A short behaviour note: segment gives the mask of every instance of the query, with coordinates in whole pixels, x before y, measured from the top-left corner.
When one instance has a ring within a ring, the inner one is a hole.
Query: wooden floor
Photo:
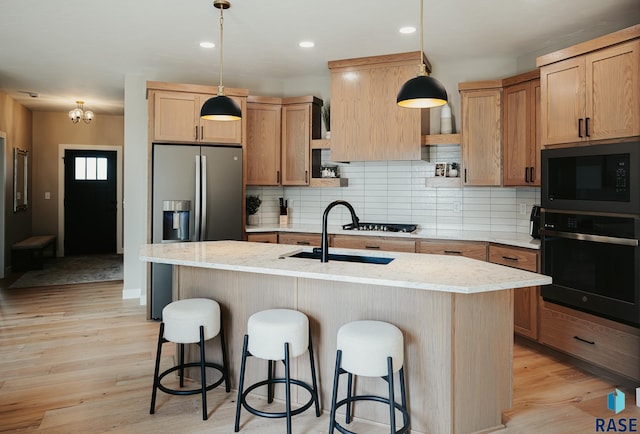
[[[138,305],[138,300],[121,300],[122,282],[6,290],[8,283],[0,281],[0,432],[93,433],[232,433],[235,408],[235,394],[216,389],[208,394],[209,421],[201,421],[200,397],[182,397],[159,394],[156,415],[149,415],[149,407],[158,323],[145,320],[145,308]],[[596,417],[640,417],[640,408],[635,407],[635,391],[627,387],[621,387],[627,395],[627,409],[617,416],[607,409],[607,395],[616,385],[614,381],[582,371],[552,354],[543,353],[516,342],[514,362],[514,407],[503,415],[507,427],[500,433],[594,433]],[[243,411],[241,432],[266,434],[284,432],[284,421],[258,418]],[[328,414],[316,419],[310,411],[293,418],[294,433],[327,433]],[[371,434],[388,432],[384,427],[356,422],[355,431]],[[167,367],[172,363],[171,345],[165,345],[166,353],[161,365]]]

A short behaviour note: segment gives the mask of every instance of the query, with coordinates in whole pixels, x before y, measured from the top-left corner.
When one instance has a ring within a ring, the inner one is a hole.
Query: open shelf
[[[426,186],[429,187],[436,188],[440,187],[447,188],[458,188],[462,187],[462,182],[461,177],[449,177],[438,176],[434,177],[426,177]]]
[[[457,133],[458,134],[442,134],[422,135],[422,145],[452,145],[461,143],[461,134]]]
[[[318,178],[312,177],[309,186],[312,187],[348,187],[348,178]]]

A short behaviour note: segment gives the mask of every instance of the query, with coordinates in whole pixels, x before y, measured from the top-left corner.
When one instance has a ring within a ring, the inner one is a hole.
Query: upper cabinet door
[[[488,186],[500,186],[502,170],[501,161],[502,136],[501,127],[502,112],[501,107],[501,101],[502,89],[494,89],[475,91],[461,91],[462,134],[463,174],[464,185]]]
[[[539,126],[540,106],[540,79],[536,79],[504,87],[503,102],[503,186],[540,186],[540,130]]]
[[[263,104],[247,103],[247,185],[271,185],[275,186],[280,184],[281,138],[281,104]]]
[[[586,55],[586,114],[588,122],[587,140],[593,140],[626,137],[640,135],[640,39],[627,43],[618,45]]]
[[[542,146],[622,138],[640,135],[640,47],[640,39],[631,41],[593,51],[583,55],[541,67],[542,113]]]
[[[154,141],[183,142],[192,142],[198,139],[198,125],[196,120],[199,115],[200,106],[198,95],[186,93],[174,92],[155,92],[154,97]]]
[[[308,185],[310,181],[310,160],[311,130],[311,104],[292,104],[290,105],[285,105],[282,110],[282,148],[282,185]]]
[[[238,144],[242,143],[242,124],[241,120],[231,121],[217,121],[200,119],[200,109],[205,102],[215,95],[200,95],[199,107],[197,115],[199,120],[200,128],[198,140],[205,143]],[[241,109],[244,114],[245,112],[242,107],[242,99],[234,97],[230,97]]]
[[[584,136],[585,92],[585,64],[584,57],[576,57],[541,68],[541,87],[543,104],[541,108],[542,123],[541,127],[544,145],[549,145],[582,141]]]

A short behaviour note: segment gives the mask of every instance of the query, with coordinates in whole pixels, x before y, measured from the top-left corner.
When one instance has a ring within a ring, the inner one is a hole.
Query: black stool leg
[[[180,368],[179,373],[180,383],[180,387],[184,387],[184,344],[179,344],[179,364]]]
[[[391,433],[396,433],[395,412],[395,402],[394,389],[393,372],[393,368],[392,357],[387,357],[388,375],[387,379],[389,388],[389,392],[390,424]]]
[[[285,383],[286,391],[285,389],[286,399],[286,430],[287,434],[291,434],[291,407],[290,374],[289,344],[286,341],[284,346],[285,360]]]
[[[341,361],[342,351],[337,349],[335,368],[334,373],[334,378],[332,396],[332,400],[330,412],[330,417],[329,434],[333,434],[335,427],[335,418],[336,410],[337,396],[341,366]]]
[[[150,414],[155,414],[155,404],[156,398],[159,379],[159,371],[161,356],[161,351],[163,340],[164,323],[161,323],[160,325],[156,356],[155,368],[154,373],[154,380],[153,384],[152,397],[150,409]]]
[[[202,396],[202,404],[203,420],[207,420],[207,403],[206,392],[207,386],[205,364],[205,351],[204,328],[201,324],[200,329],[200,360],[201,374]]]
[[[248,335],[244,335],[244,339],[241,366],[239,382],[238,387],[238,395],[236,407],[236,414],[235,421],[234,432],[238,432],[239,430],[240,417],[241,407],[243,403],[243,390],[246,360],[248,353]]]
[[[348,401],[346,405],[346,415],[345,420],[346,424],[350,423],[352,419],[351,414],[352,401],[351,400],[353,393],[352,394],[353,388],[353,374],[347,372],[348,376],[347,387],[347,397]]]
[[[408,429],[409,427],[409,420],[407,404],[406,399],[406,393],[404,373],[404,367],[401,367],[399,371],[400,383],[401,398],[402,402],[402,406],[406,413],[403,418],[404,424]],[[407,428],[407,433],[409,431]]]
[[[223,321],[221,315],[220,322],[220,335],[221,347],[223,362],[223,372],[226,392],[229,393],[230,391],[229,367],[227,353],[227,349],[224,330]]]
[[[320,416],[320,409],[319,404],[318,389],[316,375],[314,357],[312,340],[311,336],[311,332],[309,329],[309,344],[308,348],[310,360],[311,374],[312,376],[313,398],[315,401],[316,418]]]
[[[273,402],[274,396],[274,385],[272,381],[274,375],[273,370],[274,372],[274,364],[272,360],[268,360],[268,376],[267,374],[268,381],[267,388],[268,398],[268,402],[269,404]]]

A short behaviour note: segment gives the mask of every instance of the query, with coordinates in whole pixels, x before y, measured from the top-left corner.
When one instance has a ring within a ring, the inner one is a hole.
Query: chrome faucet
[[[356,230],[359,226],[359,219],[356,214],[354,209],[351,204],[346,201],[342,200],[336,200],[328,205],[323,214],[322,229],[321,256],[321,262],[325,263],[328,262],[328,244],[327,223],[329,211],[333,208],[338,205],[342,205],[348,208],[350,212],[352,220],[352,225]]]

